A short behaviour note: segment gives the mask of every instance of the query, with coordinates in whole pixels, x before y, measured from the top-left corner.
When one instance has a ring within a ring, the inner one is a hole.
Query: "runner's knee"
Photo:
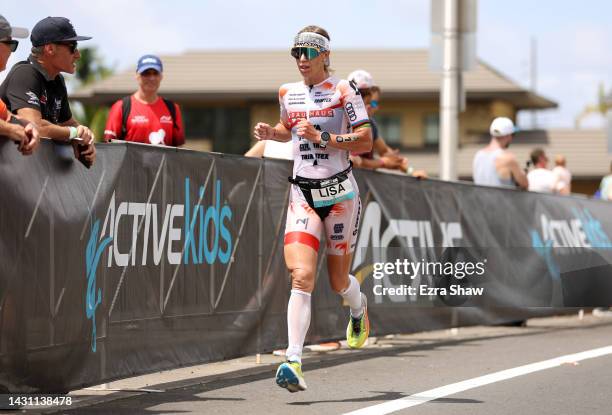
[[[303,268],[295,268],[291,270],[292,288],[302,291],[310,293],[313,291],[314,285],[314,271]]]
[[[348,274],[341,273],[340,271],[336,273],[329,273],[329,280],[332,290],[339,294],[345,290],[348,286],[349,282],[348,278]]]

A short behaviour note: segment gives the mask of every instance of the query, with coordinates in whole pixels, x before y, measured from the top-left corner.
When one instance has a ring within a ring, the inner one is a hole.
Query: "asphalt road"
[[[313,354],[305,361],[304,372],[309,389],[305,392],[292,394],[274,384],[275,362],[252,370],[195,380],[199,384],[158,393],[140,394],[62,413],[97,414],[174,414],[339,414],[369,408],[367,414],[522,414],[612,414],[612,350],[601,352],[601,356],[580,355],[565,359],[562,364],[549,367],[480,385],[478,381],[482,376],[567,355],[583,352],[612,345],[612,319],[597,319],[590,316],[582,320],[573,317],[539,319],[530,321],[527,327],[479,327],[419,334],[380,339],[376,344],[360,351],[341,351],[323,354]],[[381,404],[412,396],[413,407],[390,411]],[[459,383],[468,389],[456,393],[438,388]]]

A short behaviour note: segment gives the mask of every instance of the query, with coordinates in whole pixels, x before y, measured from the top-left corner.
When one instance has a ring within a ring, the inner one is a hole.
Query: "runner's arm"
[[[372,147],[372,138],[371,129],[369,123],[365,123],[351,133],[339,135],[340,134],[330,134],[330,139],[327,144],[327,146],[351,151],[358,154],[370,151]],[[322,132],[318,131],[309,121],[304,119],[298,122],[296,133],[298,136],[303,137],[312,142],[317,144],[321,144],[321,136]]]

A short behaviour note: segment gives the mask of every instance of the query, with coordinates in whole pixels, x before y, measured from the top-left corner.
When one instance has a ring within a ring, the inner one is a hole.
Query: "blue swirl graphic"
[[[99,246],[97,244],[100,221],[99,219],[93,224],[86,250],[86,276],[87,280],[86,305],[86,313],[87,319],[92,319],[92,339],[91,346],[93,352],[96,352],[96,330],[95,313],[102,300],[102,289],[97,289],[97,300],[96,297],[96,271],[103,251],[112,241],[113,237],[107,237],[100,241]]]

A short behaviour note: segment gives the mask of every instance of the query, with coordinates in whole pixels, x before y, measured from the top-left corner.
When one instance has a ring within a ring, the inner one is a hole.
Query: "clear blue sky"
[[[12,24],[32,28],[37,21],[49,15],[70,17],[78,33],[95,37],[87,43],[97,46],[108,63],[120,70],[134,64],[137,57],[144,53],[175,54],[194,49],[286,49],[297,30],[307,24],[316,24],[324,27],[332,34],[332,48],[428,48],[430,40],[430,5],[428,0],[393,0],[308,2],[227,0],[223,1],[159,0],[114,0],[98,1],[64,0],[58,1],[23,0],[11,2],[4,1],[1,12]],[[534,35],[538,42],[538,92],[560,103],[561,109],[540,113],[539,124],[546,127],[571,127],[575,116],[585,105],[596,102],[598,82],[604,81],[608,92],[612,86],[612,2],[603,0],[572,1],[568,0],[515,0],[511,1],[478,0],[477,55],[523,86],[529,86],[529,42]],[[30,42],[24,41],[17,53],[9,60],[9,65],[26,56]],[[585,126],[602,126],[600,117],[589,117]],[[519,119],[529,126],[529,116]]]

